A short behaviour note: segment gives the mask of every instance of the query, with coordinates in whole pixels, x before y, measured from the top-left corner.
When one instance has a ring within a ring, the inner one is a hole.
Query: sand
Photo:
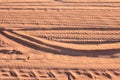
[[[120,19],[120,5],[119,0],[0,0],[0,80],[119,80],[120,78],[120,25],[119,27]]]

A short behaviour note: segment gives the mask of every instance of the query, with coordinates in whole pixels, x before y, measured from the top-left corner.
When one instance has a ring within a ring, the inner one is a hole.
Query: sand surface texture
[[[0,0],[0,80],[120,80],[120,0]]]

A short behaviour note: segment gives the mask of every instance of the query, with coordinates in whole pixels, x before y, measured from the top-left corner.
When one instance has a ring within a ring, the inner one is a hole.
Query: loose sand
[[[120,25],[119,27],[120,19],[120,0],[0,0],[0,80],[119,80],[120,78]]]

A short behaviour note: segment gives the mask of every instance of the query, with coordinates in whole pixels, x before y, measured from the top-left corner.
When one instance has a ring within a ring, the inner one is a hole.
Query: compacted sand
[[[0,0],[0,80],[120,80],[120,0]]]

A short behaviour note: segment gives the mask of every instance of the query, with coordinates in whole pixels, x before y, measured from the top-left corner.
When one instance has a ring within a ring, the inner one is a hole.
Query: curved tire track
[[[108,44],[104,44],[96,45],[95,44],[91,45],[83,45],[71,44],[58,42],[47,40],[42,38],[38,38],[24,34],[22,32],[21,34],[28,36],[30,38],[31,37],[31,39],[39,39],[37,40],[43,42],[41,43],[46,43],[47,44],[61,47],[66,48],[78,50],[101,50],[114,49],[120,49],[120,42]],[[18,34],[18,33],[17,32],[17,34]],[[19,33],[19,35],[20,35],[20,34]],[[25,36],[24,35],[24,37],[25,37]]]
[[[87,48],[85,48],[85,45],[75,45],[76,46],[84,46],[84,48],[86,49],[82,49],[81,47],[74,48],[76,47],[72,46],[73,45],[75,44],[69,44],[57,42],[47,40],[40,38],[39,38],[25,34],[16,32],[7,31],[3,33],[5,34],[3,35],[7,36],[15,41],[17,40],[17,42],[31,48],[35,48],[34,49],[43,51],[48,52],[55,54],[65,55],[76,56],[82,56],[97,57],[102,55],[106,55],[113,56],[113,54],[117,54],[120,53],[120,49],[119,48],[115,48],[115,49],[111,47],[112,48],[109,48],[110,46],[111,45],[111,46],[114,44],[108,44],[110,45],[106,46],[110,49],[104,49],[103,50],[99,47],[96,47],[99,49],[97,50],[93,48],[92,49],[90,48],[94,45],[87,45],[89,46],[87,50]],[[13,38],[16,36],[13,36],[14,35],[16,35],[17,38]],[[12,35],[12,37],[9,35],[12,34]],[[104,45],[108,45],[106,44],[101,44]],[[95,45],[93,46],[97,46],[99,45]],[[20,39],[18,37],[19,35]],[[70,46],[68,45],[72,45]],[[24,43],[26,44],[23,44]],[[43,46],[45,47],[42,47]]]
[[[14,41],[15,42],[16,42],[23,45],[24,46],[28,47],[32,49],[39,50],[47,52],[51,52],[51,53],[55,52],[56,54],[56,50],[52,49],[49,48],[45,46],[40,44],[36,44],[35,42],[31,42],[30,40],[23,38],[21,38],[21,37],[7,31],[4,31],[0,33],[2,34],[2,35]]]

